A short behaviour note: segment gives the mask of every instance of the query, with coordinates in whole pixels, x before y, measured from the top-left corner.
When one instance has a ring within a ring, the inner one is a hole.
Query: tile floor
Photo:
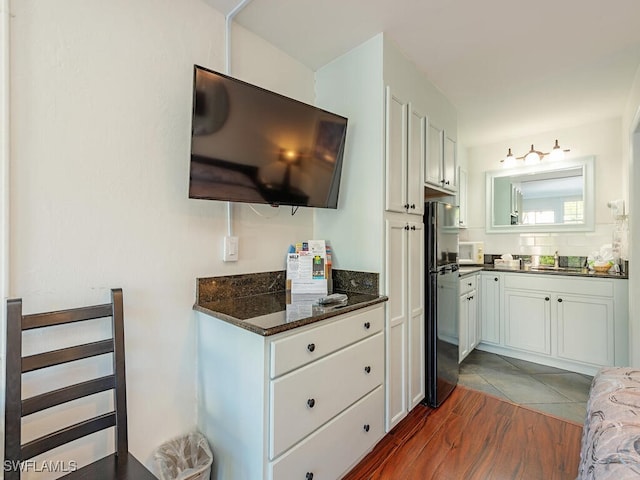
[[[485,392],[523,406],[548,413],[583,425],[586,411],[586,404],[592,377],[551,367],[491,353],[475,350],[460,365],[459,385]]]

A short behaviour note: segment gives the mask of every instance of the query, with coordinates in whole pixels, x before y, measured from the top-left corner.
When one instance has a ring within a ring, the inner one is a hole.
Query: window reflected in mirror
[[[487,172],[487,231],[581,231],[593,229],[593,157],[560,163],[518,169]]]

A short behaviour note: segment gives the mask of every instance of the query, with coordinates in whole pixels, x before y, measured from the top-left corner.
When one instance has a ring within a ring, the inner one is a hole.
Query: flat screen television
[[[346,136],[347,118],[329,112],[199,66],[194,65],[192,129],[189,192],[189,198],[239,202],[330,208],[337,208],[339,188]]]

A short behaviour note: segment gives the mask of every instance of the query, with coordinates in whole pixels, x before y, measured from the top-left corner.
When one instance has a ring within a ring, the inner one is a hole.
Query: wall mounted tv
[[[192,132],[189,192],[189,198],[239,202],[330,208],[337,208],[338,197],[347,125],[347,118],[323,110],[199,66],[194,65]]]

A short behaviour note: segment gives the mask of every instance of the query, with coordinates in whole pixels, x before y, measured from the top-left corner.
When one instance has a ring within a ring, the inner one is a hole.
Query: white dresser
[[[349,471],[384,435],[384,306],[378,304],[271,336],[263,336],[202,313],[198,313],[198,427],[208,438],[214,453],[212,479],[254,480],[258,479],[287,480],[338,479]]]

